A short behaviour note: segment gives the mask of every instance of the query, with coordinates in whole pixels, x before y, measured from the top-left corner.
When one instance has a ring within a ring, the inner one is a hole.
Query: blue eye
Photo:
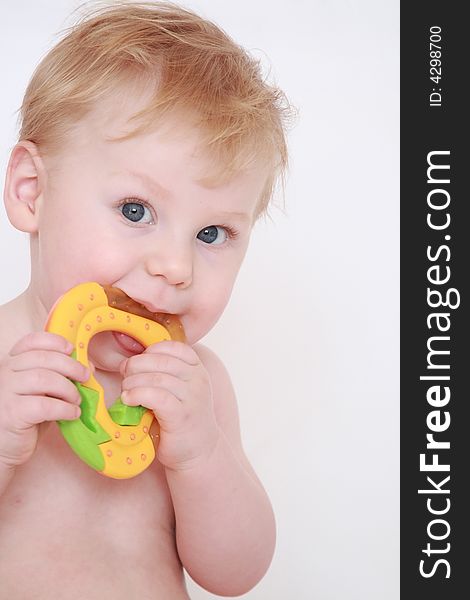
[[[130,221],[135,222],[140,222],[145,215],[147,210],[148,216],[148,223],[153,225],[153,218],[149,210],[146,206],[141,203],[133,202],[124,202],[120,207],[122,213],[124,217]]]
[[[197,238],[205,243],[215,245],[221,244],[225,242],[228,238],[228,234],[225,228],[217,226],[210,226],[204,228],[198,233]]]

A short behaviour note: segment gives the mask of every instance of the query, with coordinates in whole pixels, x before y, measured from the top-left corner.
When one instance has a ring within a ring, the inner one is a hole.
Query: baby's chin
[[[217,322],[217,320],[211,323],[202,323],[199,319],[195,318],[185,320],[182,318],[181,320],[183,324],[187,344],[192,347],[200,341],[204,342],[205,336],[209,334],[212,330],[214,326]]]

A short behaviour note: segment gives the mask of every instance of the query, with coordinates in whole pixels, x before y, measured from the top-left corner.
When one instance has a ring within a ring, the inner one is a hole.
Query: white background
[[[260,58],[300,112],[297,124],[290,136],[291,166],[286,193],[286,210],[272,210],[273,221],[259,222],[229,308],[205,342],[220,354],[230,371],[238,394],[245,447],[273,502],[278,522],[278,543],[273,565],[263,581],[245,597],[251,600],[394,600],[399,597],[398,356],[398,285],[399,0],[236,0],[188,0],[184,5],[213,20]],[[0,157],[3,178],[9,151],[15,141],[15,113],[32,70],[64,26],[72,24],[68,16],[79,3],[72,0],[18,0],[1,4],[0,66],[3,80],[0,101]],[[12,229],[2,209],[0,216],[0,304],[22,292],[29,280],[29,250],[26,236]],[[215,597],[190,583],[191,598],[198,600]]]

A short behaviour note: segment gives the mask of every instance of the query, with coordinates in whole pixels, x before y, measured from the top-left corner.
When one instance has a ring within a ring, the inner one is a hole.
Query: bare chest
[[[57,594],[66,599],[86,597],[90,599],[108,597],[111,591],[116,599],[133,597],[172,599],[187,598],[182,571],[174,542],[174,514],[163,470],[157,462],[139,476],[126,480],[109,479],[95,472],[76,457],[61,436],[57,426],[53,423],[42,432],[37,450],[31,461],[18,470],[6,493],[0,499],[0,577],[2,589],[16,591],[8,598],[48,598]],[[166,592],[161,595],[148,592],[155,587]],[[24,577],[25,569],[34,574],[34,580]]]

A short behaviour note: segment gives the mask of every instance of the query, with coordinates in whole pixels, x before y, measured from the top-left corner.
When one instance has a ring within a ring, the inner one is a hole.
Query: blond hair
[[[95,9],[77,22],[38,65],[27,88],[21,108],[19,139],[32,141],[45,151],[54,154],[65,144],[72,127],[94,107],[98,101],[117,89],[120,84],[132,81],[153,82],[155,91],[149,105],[131,118],[139,124],[129,134],[117,139],[126,139],[155,126],[164,115],[176,113],[192,115],[204,136],[204,144],[218,166],[216,179],[225,180],[258,160],[266,161],[270,168],[270,173],[260,200],[258,215],[266,210],[277,182],[283,183],[288,161],[285,132],[292,110],[283,92],[265,80],[258,61],[236,43],[218,26],[188,10],[168,2],[121,2]]]

